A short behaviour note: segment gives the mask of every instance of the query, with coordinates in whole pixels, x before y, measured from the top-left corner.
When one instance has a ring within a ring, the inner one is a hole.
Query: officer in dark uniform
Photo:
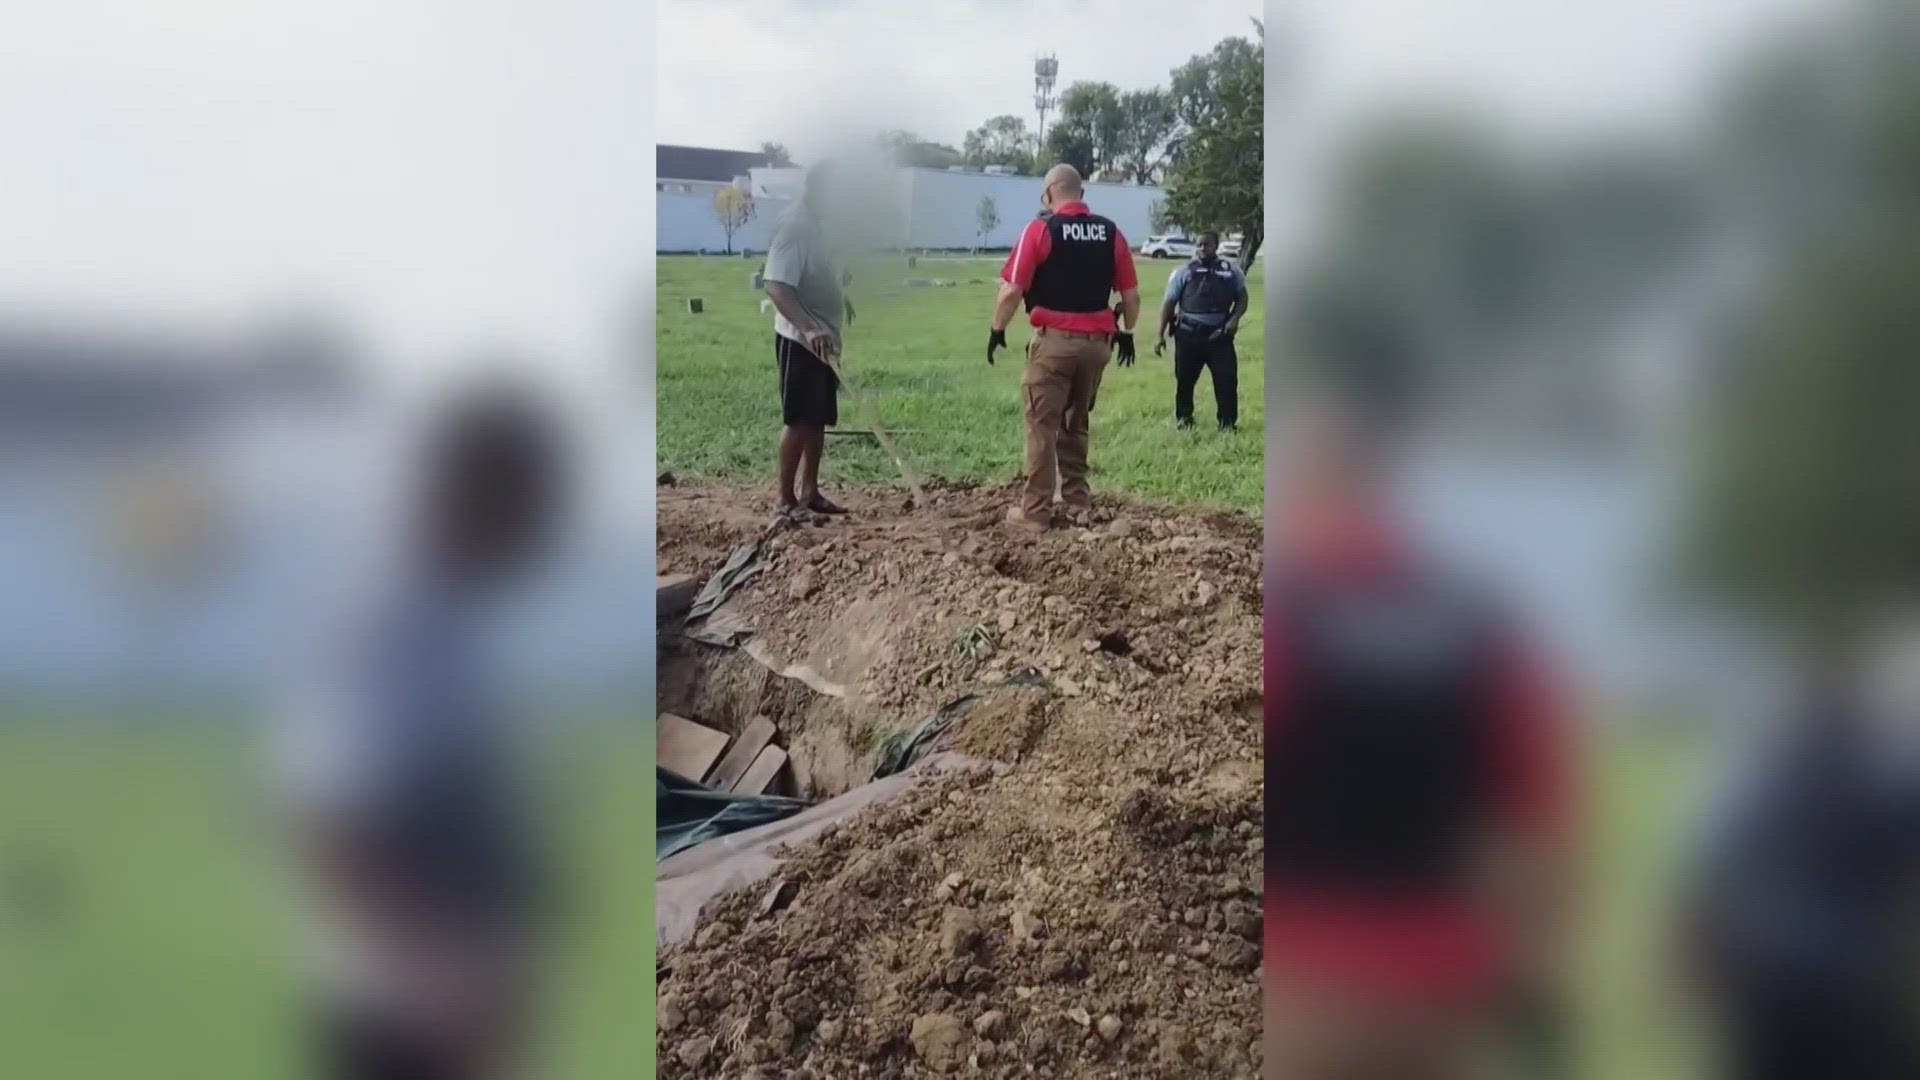
[[[1132,326],[1139,314],[1138,280],[1127,243],[1114,221],[1093,212],[1084,201],[1084,182],[1072,165],[1060,164],[1049,171],[1042,186],[1044,216],[1029,223],[1002,271],[1002,283],[991,320],[987,362],[993,364],[997,350],[1006,346],[1005,330],[1023,304],[1034,329],[1023,379],[1026,439],[1026,483],[1019,504],[1009,509],[1008,523],[1038,530],[1050,527],[1056,499],[1072,514],[1092,507],[1088,476],[1089,417],[1105,367],[1115,352],[1122,367],[1134,360]],[[1114,292],[1120,296],[1118,308],[1111,306]]]
[[[1211,371],[1219,429],[1234,430],[1237,424],[1237,358],[1234,341],[1241,319],[1250,304],[1244,274],[1218,255],[1219,233],[1209,231],[1200,236],[1195,259],[1172,275],[1164,298],[1155,353],[1163,356],[1166,336],[1171,328],[1175,341],[1176,423],[1184,429],[1193,425],[1193,391],[1203,369]]]

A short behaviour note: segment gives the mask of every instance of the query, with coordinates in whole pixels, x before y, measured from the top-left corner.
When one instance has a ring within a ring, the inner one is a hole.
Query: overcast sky
[[[95,0],[0,2],[0,311],[157,312],[176,318],[238,314],[250,306],[310,295],[350,313],[400,367],[412,370],[478,344],[509,343],[550,353],[556,365],[594,365],[622,298],[630,313],[651,268],[652,200],[643,196],[653,167],[646,93],[651,83],[651,11],[628,0],[560,0],[539,5],[486,0]]]
[[[911,4],[874,0],[661,0],[657,128],[661,141],[739,149],[777,140],[803,156],[844,131],[900,127],[958,147],[966,131],[998,112],[1019,115],[1033,125],[1031,59],[1044,51],[1059,54],[1061,86],[1082,79],[1112,82],[1124,90],[1165,84],[1170,70],[1228,36],[1250,36],[1261,5],[1225,0],[976,0],[970,3]],[[1295,0],[1270,6],[1273,43],[1289,43],[1300,73],[1298,107],[1337,111],[1379,95],[1467,95],[1536,122],[1551,124],[1674,115],[1697,92],[1717,61],[1761,22],[1761,15],[1797,0],[1448,0]]]
[[[1031,59],[1057,51],[1063,83],[1098,78],[1128,89],[1165,83],[1170,70],[1226,36],[1250,34],[1255,5],[1233,0],[982,0],[918,4],[892,0],[660,0],[657,13],[639,0],[65,0],[0,0],[0,313],[42,308],[230,313],[278,298],[311,294],[350,310],[409,370],[476,342],[507,341],[553,352],[560,367],[599,365],[619,321],[650,310],[653,142],[748,148],[776,139],[803,155],[838,132],[901,126],[948,143],[996,112],[1031,117]],[[1354,99],[1372,90],[1470,86],[1511,107],[1549,117],[1667,110],[1764,8],[1792,0],[1448,0],[1297,0],[1272,31],[1294,42],[1314,101]]]
[[[1114,0],[979,0],[975,2],[905,3],[882,0],[664,0],[660,3],[657,128],[661,142],[755,150],[764,141],[782,142],[802,158],[831,147],[848,132],[901,128],[958,148],[966,131],[997,114],[1013,113],[1033,124],[1033,59],[1046,51],[1058,55],[1060,88],[1076,80],[1106,81],[1126,90],[1165,84],[1171,70],[1228,36],[1253,36],[1260,3],[1225,0],[1177,4]]]
[[[1727,58],[1782,12],[1821,0],[1517,0],[1449,0],[1445,3],[1392,0],[1294,0],[1272,21],[1273,36],[1295,41],[1314,104],[1343,107],[1377,97],[1467,97],[1533,123],[1567,125],[1666,118],[1689,108]]]

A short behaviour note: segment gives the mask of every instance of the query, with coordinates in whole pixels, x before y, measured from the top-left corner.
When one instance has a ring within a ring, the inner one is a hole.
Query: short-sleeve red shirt
[[[1025,291],[1031,288],[1035,272],[1048,256],[1050,249],[1050,235],[1045,221],[1037,219],[1029,223],[1001,270],[1000,277]],[[1112,310],[1104,309],[1098,312],[1063,312],[1037,306],[1029,314],[1031,325],[1084,333],[1111,334],[1116,328]],[[1138,278],[1126,237],[1115,227],[1113,288],[1117,291],[1138,288]],[[1054,212],[1055,216],[1089,216],[1091,212],[1084,202],[1072,201],[1061,204]]]

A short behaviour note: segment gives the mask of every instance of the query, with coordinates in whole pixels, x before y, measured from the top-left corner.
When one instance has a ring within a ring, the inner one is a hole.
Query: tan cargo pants
[[[1463,1080],[1483,1074],[1475,1054],[1483,1021],[1465,1009],[1376,1000],[1298,981],[1281,972],[1267,971],[1264,990],[1264,1075],[1272,1080]]]
[[[1029,345],[1023,387],[1025,397],[1026,481],[1020,504],[1025,517],[1038,524],[1049,523],[1056,494],[1067,505],[1086,506],[1091,499],[1088,477],[1089,418],[1112,346],[1109,335],[1080,333],[1041,327]]]

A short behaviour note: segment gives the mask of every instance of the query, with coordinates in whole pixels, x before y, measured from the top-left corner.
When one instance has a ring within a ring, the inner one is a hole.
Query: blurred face
[[[816,168],[806,179],[806,203],[817,213],[826,214],[836,193],[832,174],[826,168]]]
[[[1217,235],[1211,234],[1204,234],[1199,239],[1197,245],[1197,253],[1201,259],[1209,261],[1213,260],[1217,254],[1219,243]]]

